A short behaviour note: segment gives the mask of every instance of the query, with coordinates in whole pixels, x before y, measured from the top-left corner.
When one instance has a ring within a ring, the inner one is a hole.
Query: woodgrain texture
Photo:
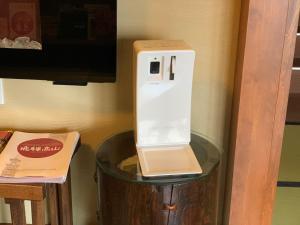
[[[24,200],[42,200],[44,199],[45,189],[45,185],[41,184],[34,185],[32,184],[0,184],[0,197],[5,198],[17,199]]]
[[[6,203],[10,205],[11,216],[12,224],[15,225],[26,225],[25,215],[24,200],[31,200],[32,216],[32,221],[33,225],[45,225],[45,209],[43,202],[45,195],[45,186],[47,185],[41,184],[0,184],[0,197],[4,198]]]
[[[282,58],[280,73],[278,79],[278,85],[277,100],[275,108],[274,122],[269,159],[267,166],[268,170],[265,189],[264,198],[264,202],[262,214],[262,225],[267,224],[272,224],[272,214],[274,206],[275,200],[276,189],[278,177],[282,145],[286,116],[289,92],[290,87],[291,75],[291,70],[293,61],[298,23],[299,19],[300,1],[298,0],[289,0],[286,23],[285,28],[285,37],[283,45]]]
[[[24,204],[24,200],[10,199],[5,199],[5,202],[8,204],[10,204],[10,208],[11,214],[12,225],[26,225],[25,211]]]
[[[45,225],[45,211],[44,202],[42,201],[31,201],[32,217],[32,225]]]
[[[171,51],[178,50],[176,51],[185,50],[192,50],[192,48],[182,40],[151,40],[146,41],[140,40],[142,41],[135,41],[134,44],[134,48],[137,54],[142,51],[168,51],[173,50]]]
[[[215,225],[217,220],[217,209],[216,205],[217,189],[217,170],[215,169],[209,176],[202,179],[180,184],[157,185],[149,184],[142,184],[124,181],[105,174],[100,172],[100,180],[99,178],[101,207],[100,214],[100,221],[102,225],[191,225]]]
[[[58,225],[59,223],[58,205],[58,201],[57,186],[56,184],[48,184],[47,187],[47,194],[49,199],[49,203],[50,219],[51,225]]]
[[[123,181],[101,173],[99,181],[100,188],[101,204],[100,220],[102,225],[167,225],[169,211],[165,209],[165,205],[169,204],[171,199],[171,192],[172,188],[170,185],[160,186],[137,184]]]
[[[73,223],[72,210],[72,206],[71,187],[71,181],[70,168],[68,174],[66,181],[62,184],[57,184],[58,192],[59,215],[59,219],[60,225],[72,225]]]
[[[177,207],[175,211],[170,211],[169,220],[169,225],[213,225],[217,224],[217,207],[216,203],[217,197],[217,189],[219,188],[217,184],[218,175],[218,171],[216,168],[207,178],[201,181],[195,181],[190,183],[180,184],[174,184],[173,187],[171,205],[176,205]]]
[[[72,225],[72,211],[71,188],[71,178],[69,172],[65,183],[61,184],[4,184],[0,184],[0,197],[5,198],[6,203],[10,204],[11,212],[11,217],[13,220],[16,215],[20,216],[20,218],[16,220],[16,224],[19,225],[23,215],[23,213],[25,218],[24,200],[31,200],[32,215],[32,219],[33,225],[40,225],[45,224],[45,207],[43,201],[45,197],[46,190],[47,188],[47,195],[49,200],[51,225]]]
[[[226,207],[225,224],[236,225],[270,225],[271,221],[278,171],[289,88],[299,10],[299,0],[284,1],[270,0],[249,0],[242,2],[242,7],[236,76],[234,99],[234,108],[232,125],[231,148],[228,178],[228,191]]]
[[[228,123],[230,115],[235,58],[236,39],[239,20],[239,7],[241,0],[190,0],[186,1],[178,0],[131,0],[129,1],[118,1],[118,39],[117,82],[113,84],[99,84],[91,83],[85,87],[52,85],[52,82],[43,81],[3,79],[5,100],[6,104],[1,106],[0,115],[0,123],[2,128],[10,128],[35,131],[56,131],[77,130],[81,132],[84,147],[77,157],[72,161],[73,219],[75,225],[96,224],[95,210],[90,209],[96,207],[95,195],[97,195],[95,185],[92,178],[95,171],[95,153],[100,143],[108,137],[120,131],[132,129],[132,90],[131,79],[132,39],[184,39],[197,53],[193,86],[192,126],[194,131],[207,137],[219,147],[227,146]],[[8,222],[9,215],[6,213],[4,205],[0,203],[0,211],[4,210],[0,222]]]
[[[300,93],[300,70],[293,70],[292,74],[291,83],[290,89],[290,93]],[[300,37],[299,39],[299,45],[300,43]]]

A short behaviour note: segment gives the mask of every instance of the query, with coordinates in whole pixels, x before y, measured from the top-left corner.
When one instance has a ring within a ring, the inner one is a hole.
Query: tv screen
[[[6,33],[0,30],[0,38],[3,43],[8,40],[13,42],[16,38],[24,37],[29,38],[32,33],[28,33],[31,28],[35,28],[34,34],[40,38],[42,49],[7,48],[0,45],[0,77],[5,78],[33,79],[50,80],[57,83],[70,84],[93,82],[114,82],[116,75],[116,0],[27,0],[26,3],[35,5],[34,12],[26,12],[26,4],[13,0],[7,0],[7,4],[2,7],[2,13],[0,9],[0,23],[5,14],[5,8],[7,11],[7,24],[8,28]],[[17,30],[13,33],[12,34],[12,30]],[[19,33],[18,37],[15,33]]]

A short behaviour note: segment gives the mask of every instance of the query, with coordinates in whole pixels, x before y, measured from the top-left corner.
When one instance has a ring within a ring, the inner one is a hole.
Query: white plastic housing
[[[134,55],[135,103],[135,126],[136,144],[138,147],[182,145],[189,144],[190,140],[191,99],[193,73],[195,56],[195,52],[182,41],[136,41],[134,44]],[[159,72],[154,73],[150,71],[150,64],[157,61],[160,65]]]

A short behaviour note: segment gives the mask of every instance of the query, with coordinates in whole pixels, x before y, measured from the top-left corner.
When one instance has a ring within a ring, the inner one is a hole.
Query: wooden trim
[[[31,184],[0,184],[0,197],[5,198],[17,199],[24,200],[43,200],[45,196],[45,185],[41,184],[35,184],[37,185]]]
[[[234,94],[232,128],[227,185],[224,224],[233,225],[271,225],[272,214],[281,150],[291,73],[299,10],[299,0],[280,1],[276,0],[246,0],[242,2],[236,76]]]

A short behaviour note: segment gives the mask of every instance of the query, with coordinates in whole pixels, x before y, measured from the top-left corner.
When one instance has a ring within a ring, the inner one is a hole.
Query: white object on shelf
[[[0,79],[0,104],[4,104],[4,96],[3,83],[2,79]]]
[[[148,176],[174,175],[183,174],[202,173],[201,169],[190,146],[191,97],[192,91],[192,83],[195,55],[195,51],[182,41],[168,41],[157,40],[153,41],[136,41],[134,44],[134,61],[135,101],[135,139],[143,175]]]
[[[152,146],[159,146],[182,145],[190,143],[191,96],[192,92],[192,81],[194,65],[195,52],[182,41],[136,41],[134,45],[136,56],[135,55],[136,65],[134,79],[136,79],[135,86],[135,116],[136,127],[135,132],[136,144],[141,147]]]

